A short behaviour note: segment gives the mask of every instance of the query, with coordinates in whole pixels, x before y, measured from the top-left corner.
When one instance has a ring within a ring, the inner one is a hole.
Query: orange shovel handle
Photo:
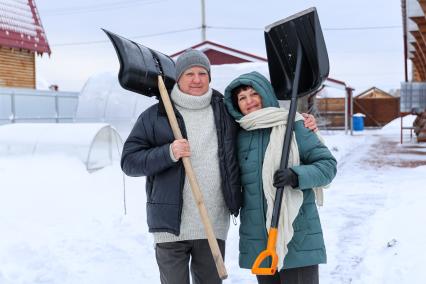
[[[277,228],[270,228],[268,239],[267,248],[258,255],[253,265],[251,270],[253,274],[260,275],[274,275],[277,269],[278,259],[276,252],[277,230]],[[261,268],[260,266],[262,263],[267,257],[271,257],[272,261],[271,262],[271,266],[266,268]]]

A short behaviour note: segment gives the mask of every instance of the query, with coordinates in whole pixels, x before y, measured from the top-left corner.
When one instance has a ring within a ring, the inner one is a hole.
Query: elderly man
[[[178,57],[176,64],[176,83],[171,93],[171,100],[174,105],[179,126],[185,139],[175,140],[165,112],[164,106],[161,101],[148,109],[141,114],[124,145],[121,163],[123,171],[130,176],[146,176],[147,216],[149,231],[153,233],[155,244],[156,258],[160,273],[161,283],[189,283],[189,267],[191,272],[193,283],[221,283],[209,246],[202,222],[187,179],[181,158],[190,157],[194,171],[197,177],[219,246],[223,256],[225,252],[225,242],[229,226],[229,214],[237,216],[241,203],[241,190],[235,144],[238,126],[227,112],[223,102],[223,95],[210,88],[210,62],[204,53],[190,49]]]

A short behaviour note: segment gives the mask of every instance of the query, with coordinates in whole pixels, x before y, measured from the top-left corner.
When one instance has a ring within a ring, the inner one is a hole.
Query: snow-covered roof
[[[210,60],[212,65],[216,65],[233,63],[248,62],[265,62],[268,60],[262,57],[239,50],[215,42],[209,41],[204,41],[200,43],[192,46],[190,48],[202,51],[208,56]],[[171,58],[175,59],[187,49],[185,49],[170,55]],[[220,60],[220,57],[223,57],[227,59]]]
[[[2,0],[0,3],[0,46],[29,50],[41,54],[45,52],[49,54],[51,53],[50,47],[49,47],[34,0]]]
[[[324,87],[317,93],[316,97],[319,98],[345,98],[347,92],[346,88],[351,88],[347,86],[345,82],[331,78],[327,78],[323,84]]]
[[[326,81],[323,88],[316,94],[317,98],[345,98],[346,94],[346,93],[345,89],[334,87],[327,85],[327,81]]]
[[[359,94],[354,96],[354,97],[359,98],[396,98],[396,97],[387,92],[384,91],[374,86],[364,91]]]

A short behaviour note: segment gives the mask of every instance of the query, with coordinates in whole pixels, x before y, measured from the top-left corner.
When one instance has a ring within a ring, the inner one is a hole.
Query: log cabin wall
[[[14,87],[29,88],[36,89],[35,60],[35,53],[24,50],[13,49],[13,48],[0,47],[0,87]]]

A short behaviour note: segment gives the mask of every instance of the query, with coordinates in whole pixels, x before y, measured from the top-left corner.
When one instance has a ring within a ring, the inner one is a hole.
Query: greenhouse
[[[115,129],[108,124],[102,123],[40,123],[14,123],[0,126],[0,155],[5,156],[30,155],[48,154],[49,155],[63,155],[75,157],[82,161],[88,171],[93,171],[112,164],[113,161],[119,159],[122,146],[122,139]]]

